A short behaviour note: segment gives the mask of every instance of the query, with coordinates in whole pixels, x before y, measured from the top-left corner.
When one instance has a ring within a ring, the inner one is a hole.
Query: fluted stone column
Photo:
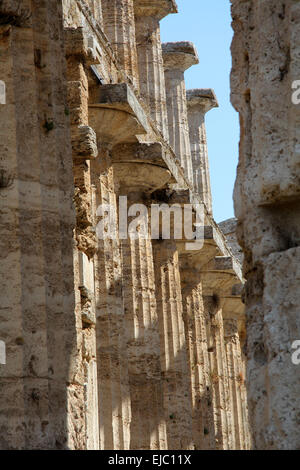
[[[141,211],[140,230],[132,231],[129,225],[128,234],[123,235],[121,242],[122,250],[123,286],[126,329],[130,394],[131,398],[131,449],[167,449],[167,444],[163,398],[163,390],[160,359],[160,343],[156,297],[153,253],[151,240],[148,209],[150,193],[164,185],[168,182],[171,176],[162,159],[162,149],[161,144],[123,144],[113,148],[113,165],[117,195],[128,197],[128,209],[131,210],[133,204],[137,204],[133,213],[129,212],[129,216],[135,216],[135,211]]]
[[[123,300],[124,281],[121,251],[121,245],[118,234],[117,205],[113,158],[114,148],[121,142],[136,141],[135,135],[145,132],[143,124],[145,116],[128,84],[124,84],[104,85],[100,87],[97,96],[97,101],[89,104],[89,119],[97,134],[97,142],[100,153],[98,158],[92,161],[93,207],[99,218],[97,225],[98,247],[95,259],[95,293],[96,315],[97,353],[100,442],[101,449],[130,449],[132,444],[132,436],[131,403],[136,398],[130,393],[129,378],[129,360],[127,356],[130,352],[127,343],[127,328],[126,311]],[[109,211],[110,218],[105,218],[106,211]]]
[[[75,215],[72,203],[73,191],[72,156],[68,123],[66,116],[65,59],[62,54],[63,40],[61,3],[53,0],[46,3],[23,1],[21,10],[19,2],[1,2],[0,9],[1,22],[0,31],[0,76],[6,86],[6,99],[0,111],[1,187],[0,288],[1,294],[0,317],[0,337],[6,344],[6,364],[0,366],[0,409],[1,421],[0,450],[85,448],[85,425],[82,410],[84,399],[84,387],[82,369],[77,367],[81,360],[77,347],[77,324],[74,314],[73,230],[75,225]]]
[[[193,422],[192,426],[194,443],[197,450],[206,450],[215,448],[215,441],[213,403],[212,395],[213,391],[211,380],[209,356],[209,338],[207,331],[205,307],[203,301],[202,285],[200,279],[199,272],[191,264],[188,260],[182,259],[180,272],[182,281],[183,311],[187,349],[189,358],[191,388],[193,412]]]
[[[132,80],[134,85],[137,90],[139,86],[137,60],[134,15],[133,0],[102,0],[102,10],[104,31],[108,38],[118,58],[123,69]]]
[[[252,444],[252,439],[250,431],[248,415],[248,401],[247,397],[245,368],[246,364],[246,359],[243,352],[246,334],[246,328],[245,307],[241,300],[241,296],[243,285],[237,282],[231,289],[226,296],[221,299],[227,360],[230,390],[232,405],[232,411],[234,426],[234,434],[235,448],[245,450],[250,449]]]
[[[245,422],[245,413],[243,395],[244,384],[245,380],[243,364],[241,354],[241,350],[239,336],[237,319],[233,318],[224,318],[224,334],[227,360],[229,381],[230,394],[233,408],[234,434],[234,449],[246,450],[248,447],[248,438],[246,430],[247,422]]]
[[[196,89],[187,91],[188,117],[190,141],[192,161],[193,175],[194,189],[197,194],[199,194],[202,200],[205,204],[209,213],[212,214],[212,199],[210,179],[208,152],[207,149],[207,142],[205,122],[205,114],[214,107],[218,107],[218,103],[213,90]]]
[[[160,336],[161,358],[164,392],[164,402],[166,425],[168,449],[194,449],[194,440],[192,422],[192,405],[190,372],[187,353],[181,287],[181,282],[179,268],[179,258],[172,226],[169,240],[161,239],[153,242],[156,283],[157,295],[156,293]],[[163,209],[161,205],[163,224],[169,215]]]
[[[184,72],[193,65],[199,63],[197,52],[194,45],[189,42],[177,42],[175,43],[166,43],[162,45],[165,74],[167,98],[167,106],[170,144],[173,148],[177,157],[185,171],[186,176],[190,183],[193,184],[193,173],[187,111],[186,92],[184,77]]]
[[[102,0],[87,0],[87,2],[92,13],[95,19],[102,28],[103,26],[102,5]]]
[[[141,95],[148,104],[153,119],[164,136],[168,141],[168,130],[165,82],[160,34],[160,20],[169,14],[178,12],[175,0],[134,0],[135,15],[136,23],[136,36],[139,74]]]
[[[237,311],[243,312],[243,305],[239,296],[234,296],[232,294],[237,284],[241,284],[241,278],[239,267],[232,257],[221,256],[217,256],[208,262],[202,269],[201,274],[203,290],[206,300],[206,307],[209,312],[211,319],[211,329],[210,333],[212,340],[212,350],[210,355],[211,371],[211,375],[213,387],[213,391],[215,422],[217,448],[222,449],[234,449],[236,445],[234,416],[235,414],[235,398],[231,392],[230,383],[230,377],[224,337],[224,311],[233,296],[236,306]]]
[[[95,292],[96,314],[97,355],[100,445],[100,449],[130,449],[130,422],[131,416],[126,349],[124,308],[122,300],[122,279],[120,243],[117,234],[117,222],[115,227],[105,225],[105,229],[111,230],[113,237],[98,236],[98,247],[95,259]],[[110,206],[112,211],[117,212],[111,156],[109,148],[101,147],[100,154],[98,159],[92,163],[93,203],[94,213],[100,205]]]
[[[184,324],[190,371],[190,383],[192,399],[193,413],[193,436],[196,449],[204,450],[216,448],[216,434],[214,420],[214,386],[212,382],[210,358],[210,352],[213,345],[213,339],[211,333],[211,318],[204,299],[206,292],[203,288],[202,275],[201,277],[202,266],[208,263],[216,254],[215,235],[212,227],[204,227],[204,234],[203,247],[198,250],[192,251],[186,251],[186,247],[185,243],[181,241],[177,241],[177,245],[180,255],[180,271],[182,290]]]

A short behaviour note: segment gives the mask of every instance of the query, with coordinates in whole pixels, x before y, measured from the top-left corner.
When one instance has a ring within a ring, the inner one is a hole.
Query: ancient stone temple
[[[277,395],[274,387],[280,373],[288,377],[287,352],[279,349],[277,333],[287,342],[297,325],[295,288],[297,281],[297,228],[293,215],[297,208],[297,135],[287,133],[280,142],[281,126],[275,126],[276,142],[256,127],[251,104],[262,100],[265,83],[257,91],[258,71],[250,65],[261,53],[252,31],[253,11],[249,7],[259,1],[235,2],[233,13],[236,36],[233,46],[233,97],[242,119],[241,161],[236,192],[237,220],[217,225],[213,217],[205,121],[206,113],[219,105],[213,89],[186,90],[183,72],[199,62],[195,46],[188,41],[160,44],[160,22],[166,15],[178,12],[175,0],[0,0],[0,293],[0,449],[144,449],[237,449],[248,450],[252,444],[277,447],[281,433],[291,431],[299,416],[288,418],[300,395]],[[272,41],[274,66],[273,73],[290,44],[284,33],[295,41],[294,60],[281,73],[277,92],[288,87],[289,74],[296,70],[296,28],[291,20],[278,18],[285,26],[280,42]],[[245,304],[241,301],[245,283],[241,265],[243,256],[237,244],[236,231],[245,253],[249,330],[246,334]],[[288,121],[300,123],[297,110],[282,104],[280,94],[276,99]],[[288,13],[269,1],[279,13],[299,20],[299,4],[292,2]],[[277,202],[284,202],[286,209],[283,232],[278,233],[276,223],[283,216]],[[294,273],[291,283],[279,274],[286,264]],[[189,212],[195,240],[186,232],[186,207]],[[295,153],[278,158],[285,143]],[[283,331],[280,327],[278,308],[287,316]],[[247,389],[250,393],[252,419],[253,429],[249,423]],[[275,429],[275,409],[283,428]],[[163,236],[169,215],[170,237]],[[254,186],[250,181],[254,171],[260,174]],[[256,107],[257,118],[271,124]],[[263,146],[269,149],[268,159],[261,154]],[[244,161],[256,153],[252,166]],[[247,379],[246,347],[251,384]],[[272,237],[277,237],[278,249],[273,248]],[[291,376],[295,388],[300,375]],[[247,230],[245,224],[255,224],[255,230]],[[269,15],[266,4],[260,15]],[[263,381],[267,380],[269,389],[264,391]],[[297,432],[287,446],[297,441]],[[277,162],[271,174],[267,168]],[[279,178],[284,165],[285,179]]]

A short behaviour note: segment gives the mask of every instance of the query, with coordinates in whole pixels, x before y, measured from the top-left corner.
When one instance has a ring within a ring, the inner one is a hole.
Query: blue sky
[[[167,16],[161,23],[161,37],[163,42],[187,40],[194,42],[197,48],[200,60],[200,64],[189,69],[185,74],[187,88],[213,88],[216,93],[220,107],[212,110],[206,115],[210,172],[213,196],[214,218],[218,222],[234,216],[232,197],[238,159],[239,126],[238,115],[230,104],[230,85],[229,78],[231,66],[230,46],[233,34],[231,26],[230,5],[230,0],[177,0],[179,13]]]

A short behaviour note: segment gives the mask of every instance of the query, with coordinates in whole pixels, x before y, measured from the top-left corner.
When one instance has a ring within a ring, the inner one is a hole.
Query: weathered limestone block
[[[219,227],[224,234],[228,243],[229,246],[233,254],[237,259],[240,263],[242,266],[244,257],[243,255],[243,251],[238,243],[237,238],[237,226],[238,222],[236,218],[232,218],[227,220],[226,220],[218,224]]]
[[[193,184],[193,172],[189,132],[186,95],[184,76],[184,72],[190,67],[199,63],[197,52],[194,45],[189,42],[177,42],[175,43],[166,43],[162,45],[165,74],[167,98],[167,105],[169,129],[169,136],[170,144],[173,148],[177,157],[185,171],[186,177],[191,184]]]
[[[212,215],[212,199],[210,178],[208,152],[207,147],[207,142],[205,122],[205,114],[210,110],[219,106],[215,94],[213,90],[209,89],[196,89],[187,91],[188,119],[190,141],[192,160],[193,179],[195,192],[199,194],[202,200],[207,207],[208,213]]]
[[[64,35],[66,47],[68,90],[68,105],[65,110],[65,115],[70,115],[72,152],[74,164],[73,168],[75,188],[74,201],[75,200],[77,221],[75,235],[77,243],[77,249],[92,258],[96,249],[96,244],[95,235],[92,230],[91,197],[90,169],[88,160],[96,157],[98,153],[95,131],[89,126],[88,106],[89,100],[89,86],[87,72],[91,64],[95,64],[98,60],[94,52],[89,46],[84,30],[81,26],[77,28],[64,28]]]
[[[258,174],[249,190],[249,194],[256,204],[266,205],[298,198],[300,193],[299,168],[299,150],[300,134],[299,129],[300,109],[292,100],[292,85],[294,80],[299,80],[299,3],[289,0],[283,4],[270,0],[262,4],[254,0],[241,3],[233,1],[234,26],[236,33],[232,48],[233,56],[232,87],[232,100],[234,105],[243,115],[242,127],[248,130],[244,137],[245,141],[249,139],[249,129],[253,134],[249,149],[252,155],[251,163],[243,176],[246,181]],[[256,131],[254,127],[258,122],[262,124]],[[257,21],[257,17],[264,18],[262,22]],[[254,11],[250,15],[250,8]],[[258,101],[260,106],[255,106]]]
[[[92,45],[90,38],[86,33],[83,27],[64,28],[65,53],[67,58],[71,57],[76,58],[78,62],[83,62],[87,66],[99,63],[95,48]]]
[[[177,6],[175,0],[134,0],[134,6],[136,35],[140,88],[141,95],[148,105],[153,119],[166,140],[168,140],[168,128],[166,98],[166,92],[161,43],[160,36],[160,20],[171,13],[177,13]]]
[[[96,135],[93,129],[88,126],[81,125],[74,129],[72,136],[72,141],[73,159],[85,159],[96,158],[98,154],[98,151],[96,139]]]
[[[300,378],[299,365],[292,363],[292,345],[299,337],[299,319],[298,296],[299,272],[299,248],[294,248],[281,253],[273,253],[263,258],[261,264],[264,275],[263,280],[258,275],[249,280],[246,286],[247,292],[248,322],[247,337],[248,375],[247,380],[248,386],[250,419],[254,432],[254,443],[257,448],[270,449],[298,449],[300,440],[299,431],[299,386]],[[250,304],[249,296],[255,286],[255,297]]]
[[[293,82],[299,79],[299,56],[300,40],[299,29],[300,3],[289,0],[284,2],[251,0],[244,2],[232,0],[233,26],[235,33],[232,45],[233,65],[231,78],[232,92],[232,103],[240,114],[241,130],[240,155],[234,198],[236,216],[238,220],[238,240],[245,254],[247,334],[249,409],[254,435],[254,447],[261,449],[291,449],[300,447],[299,428],[297,421],[300,407],[295,394],[299,387],[300,369],[291,362],[291,346],[299,329],[299,323],[294,316],[300,305],[299,294],[294,284],[298,276],[300,227],[299,180],[300,107],[293,100]]]
[[[138,74],[137,57],[135,33],[135,24],[134,15],[133,0],[102,0],[102,7],[104,30],[117,56],[124,71],[132,80],[134,87],[138,89],[139,83]]]

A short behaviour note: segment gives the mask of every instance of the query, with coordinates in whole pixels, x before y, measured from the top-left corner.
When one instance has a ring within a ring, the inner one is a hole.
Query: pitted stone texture
[[[300,45],[300,3],[290,0],[284,2],[249,0],[243,2],[232,0],[233,29],[235,33],[232,45],[233,65],[231,77],[232,103],[240,114],[241,134],[239,164],[234,196],[236,216],[239,222],[237,232],[245,257],[247,333],[248,377],[250,414],[254,435],[254,447],[261,449],[286,449],[299,448],[300,442],[298,418],[300,409],[298,397],[300,369],[292,364],[290,348],[296,333],[299,337],[299,318],[294,317],[300,306],[299,289],[294,285],[299,276],[299,246],[300,188],[299,179],[300,107],[292,102],[292,82],[299,79],[300,65],[299,55]]]

